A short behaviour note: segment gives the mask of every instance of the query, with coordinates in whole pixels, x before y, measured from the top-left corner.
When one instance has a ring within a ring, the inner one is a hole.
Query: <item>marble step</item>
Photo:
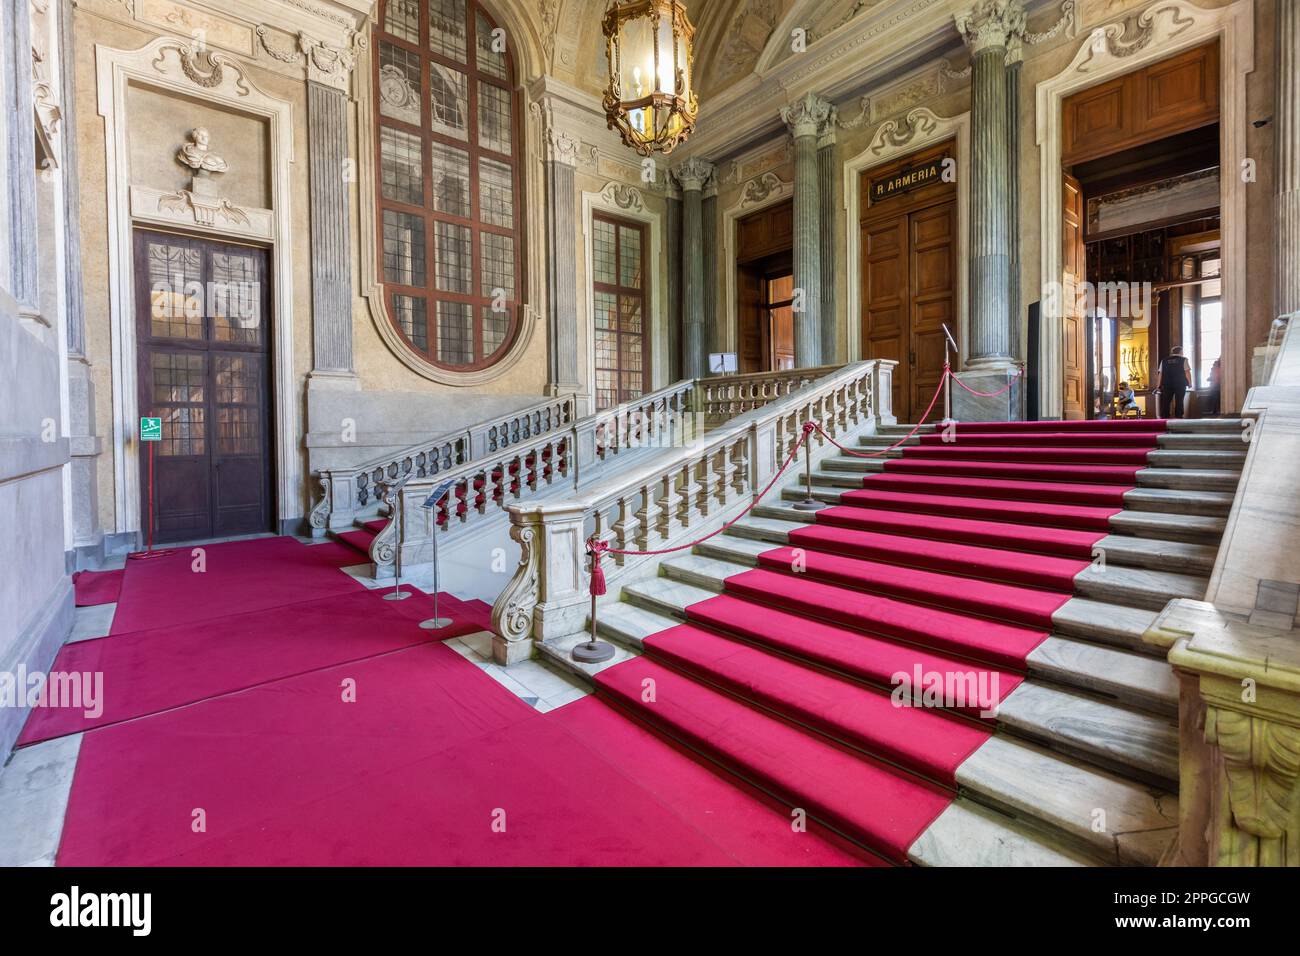
[[[1209,517],[1224,517],[1229,513],[1234,496],[1231,492],[1209,491],[1193,491],[1174,489],[1136,487],[1123,494],[1125,508],[1137,511],[1161,512],[1173,516],[1187,515]],[[831,504],[840,504],[840,495],[847,485],[832,485],[820,482],[814,472],[813,498]],[[802,500],[805,496],[803,481],[798,481],[782,487],[782,498],[786,500]],[[1222,526],[1200,526],[1198,530],[1215,527],[1221,535]],[[860,482],[855,482],[852,487],[860,487]]]
[[[1172,706],[1167,690],[1145,691],[1152,696],[1166,698],[1164,705],[1148,702],[1145,709],[1105,698],[1084,688],[1105,686],[1107,695],[1141,691],[1140,684],[1153,674],[1148,658],[1138,654],[1115,656],[1077,654],[1074,659],[1076,667],[1132,665],[1125,674],[1106,674],[1082,670],[1073,673],[1061,669],[1068,649],[1058,644],[1040,659],[1043,667],[1054,667],[1054,681],[1068,680],[1071,686],[1029,679],[1005,698],[999,710],[999,726],[1005,721],[1008,728],[1057,749],[1123,772],[1139,773],[1145,781],[1171,786],[1177,778],[1176,720],[1168,714]],[[689,591],[655,587],[653,582],[643,582],[633,600],[657,611],[681,616],[685,607],[720,592],[726,578],[745,570],[745,565],[698,555],[668,559],[660,566],[674,583],[689,585]],[[1031,685],[1037,692],[1024,692]]]
[[[1176,719],[1101,699],[1084,691],[1027,679],[1004,698],[998,709],[998,726],[1030,738],[1056,751],[1077,756],[1119,773],[1172,791],[1178,788],[1178,735]]]
[[[1195,491],[1183,489],[1138,487],[1125,493],[1123,497],[1125,509],[1162,512],[1167,514],[1221,517],[1229,514],[1234,498],[1233,492],[1217,491]]]
[[[1086,853],[1057,845],[1048,837],[1006,815],[969,800],[959,798],[949,805],[908,849],[908,860],[917,866],[990,867],[1061,867],[1098,865],[1100,861]]]
[[[1135,567],[1089,565],[1073,579],[1075,593],[1083,597],[1115,604],[1159,610],[1171,599],[1181,597],[1199,600],[1203,598],[1209,581],[1206,577]],[[696,555],[751,567],[757,566],[759,555],[772,549],[769,542],[724,533],[696,546]]]
[[[1218,459],[1205,461],[1206,467],[1200,467],[1190,458],[1179,461],[1165,457],[1157,458],[1154,452],[1148,455],[1149,466],[1136,472],[1136,484],[1144,486],[1211,491],[1234,491],[1239,481],[1244,454],[1217,452],[1213,454],[1233,455],[1232,460]],[[815,482],[837,486],[858,487],[863,476],[887,471],[884,461],[901,457],[901,451],[886,451],[877,458],[865,459],[842,454],[827,458],[820,462],[813,476]],[[1177,452],[1168,454],[1185,455],[1205,455],[1195,452]]]
[[[1215,418],[1213,419],[1172,419],[1166,421],[1166,433],[1185,434],[1201,433],[1205,434],[1212,433],[1216,434],[1229,433],[1240,434],[1242,430],[1242,418]],[[891,425],[881,425],[878,429],[879,434],[900,437],[913,430],[914,424],[898,423]],[[932,432],[939,426],[932,421],[919,427],[917,434]]]
[[[1094,545],[1094,556],[1102,556],[1107,563],[1122,566],[1139,567],[1157,570],[1211,572],[1218,549],[1208,545],[1107,534]],[[777,546],[789,544],[789,532],[811,523],[810,513],[789,509],[793,516],[779,518],[753,514],[733,524],[727,534],[767,542]]]
[[[1053,617],[1053,633],[1027,658],[1031,672],[1052,681],[1082,688],[1153,712],[1175,713],[1178,693],[1169,666],[1141,643],[1141,634],[1154,618],[1155,614],[1129,614],[1129,609],[1073,597]],[[625,598],[660,615],[684,619],[686,607],[722,592],[726,578],[748,569],[742,554],[729,559],[708,555],[690,555],[665,561],[661,567],[669,578],[638,584],[631,593],[625,588]],[[1109,648],[1089,641],[1116,645]]]
[[[1244,444],[1240,444],[1238,448],[1229,450],[1215,449],[1184,449],[1158,448],[1148,453],[1147,462],[1152,468],[1179,468],[1240,470],[1245,461],[1246,451]]]
[[[1102,855],[1107,862],[1125,865],[1155,865],[1173,835],[1177,820],[1177,799],[1170,794],[1157,792],[1020,739],[995,734],[958,767],[957,780],[963,794],[1027,822],[1064,835],[1067,839]],[[609,639],[640,648],[645,637],[677,625],[680,619],[625,603],[600,610],[600,632]],[[1108,816],[1103,827],[1095,826],[1095,810],[1102,807]],[[1058,656],[1069,651],[1057,649]]]
[[[1129,511],[1125,510],[1109,517],[1110,528],[1126,536],[1156,538],[1164,540],[1197,543],[1217,549],[1226,526],[1226,517],[1161,513],[1156,511]]]
[[[624,644],[614,643],[615,653],[611,659],[596,663],[579,662],[573,659],[572,652],[577,645],[591,640],[589,632],[583,631],[535,644],[539,657],[570,678],[576,678],[577,683],[585,689],[594,689],[592,678],[602,670],[635,657],[639,652]],[[598,633],[605,634],[604,629],[599,625],[600,617],[598,613]]]

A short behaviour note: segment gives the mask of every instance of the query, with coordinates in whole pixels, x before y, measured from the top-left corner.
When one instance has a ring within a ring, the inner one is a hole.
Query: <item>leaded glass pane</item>
[[[494,85],[480,81],[478,85],[478,139],[480,147],[507,154],[511,153],[511,97],[508,91]]]
[[[213,252],[210,258],[209,302],[213,325],[213,337],[218,341],[254,345],[261,343],[263,330],[261,310],[262,299],[260,261],[256,256],[242,253],[225,253]]]
[[[468,140],[467,115],[467,75],[459,71],[436,63],[430,63],[430,74],[432,117],[432,131],[461,140]]]
[[[200,252],[189,246],[150,240],[147,245],[147,267],[151,293],[151,332],[153,336],[191,339],[204,337],[204,307]]]
[[[384,248],[383,253],[385,281],[408,286],[424,286],[426,279],[426,268],[424,220],[417,216],[392,210],[383,210]]]
[[[505,81],[508,77],[507,64],[505,54],[505,35],[502,29],[494,34],[494,29],[482,13],[476,10],[476,30],[477,64],[481,72]]]
[[[420,80],[420,59],[418,55],[394,44],[381,41],[379,45],[380,66],[378,84],[380,114],[417,126],[421,123]]]
[[[472,279],[472,264],[471,233],[468,227],[440,221],[435,221],[435,273],[436,287],[443,291],[470,294]]]
[[[641,288],[641,229],[619,226],[620,254],[620,277],[619,284],[628,288]]]
[[[466,303],[439,301],[437,305],[437,324],[438,328],[437,347],[438,360],[448,364],[457,365],[471,364],[474,360],[473,314],[470,305]]]
[[[422,352],[427,350],[427,308],[425,299],[406,295],[399,294],[393,296],[393,308],[399,327],[416,348]]]
[[[512,237],[493,233],[483,232],[481,236],[481,256],[482,272],[481,295],[498,300],[511,297],[515,286],[515,271],[514,242]]]
[[[617,284],[615,232],[614,224],[597,218],[593,223],[593,264],[596,283]]]
[[[412,205],[424,205],[423,182],[422,143],[420,137],[394,128],[385,126],[380,128],[381,173],[382,196],[386,199]]]
[[[414,44],[419,44],[419,0],[386,0],[383,29],[388,33]]]
[[[502,345],[509,330],[510,322],[510,313],[508,309],[497,311],[491,306],[482,308],[483,338],[483,346],[484,358],[491,357]]]
[[[616,296],[612,293],[597,291],[594,296],[595,316],[596,329],[613,329],[617,328],[616,313]]]
[[[510,228],[514,223],[514,207],[512,169],[509,165],[486,158],[481,158],[479,162],[479,184],[480,218],[484,223]]]
[[[432,155],[433,201],[435,210],[456,216],[468,218],[471,214],[470,201],[469,161],[467,151],[436,141],[430,143]]]
[[[467,42],[467,22],[465,0],[429,0],[429,16],[430,50],[436,54],[461,62],[465,62]]]

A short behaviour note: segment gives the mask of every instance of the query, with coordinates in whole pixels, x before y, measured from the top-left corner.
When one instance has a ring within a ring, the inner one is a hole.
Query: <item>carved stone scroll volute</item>
[[[494,658],[500,663],[508,663],[520,658],[519,646],[532,650],[527,643],[533,635],[534,626],[533,618],[539,599],[540,577],[540,557],[537,545],[537,528],[527,515],[512,512],[510,536],[521,548],[520,560],[512,579],[496,600],[492,612]]]

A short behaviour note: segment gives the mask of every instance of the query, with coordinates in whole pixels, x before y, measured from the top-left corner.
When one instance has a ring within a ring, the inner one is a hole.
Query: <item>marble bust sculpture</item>
[[[227,171],[227,163],[222,157],[209,151],[210,134],[206,127],[196,127],[189,132],[190,141],[181,148],[176,157],[177,161],[195,171],[196,175],[217,172],[223,173]]]

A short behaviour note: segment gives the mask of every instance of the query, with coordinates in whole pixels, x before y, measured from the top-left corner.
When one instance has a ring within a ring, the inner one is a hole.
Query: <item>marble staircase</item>
[[[1141,639],[1170,599],[1203,597],[1246,453],[1241,421],[1174,421],[1158,439],[1094,546],[1093,561],[1074,574],[1072,593],[1050,616],[1050,633],[1025,656],[1023,679],[998,705],[993,735],[956,769],[956,798],[908,849],[908,860],[921,865],[1156,865],[1171,846],[1178,822],[1178,686],[1162,652]],[[598,631],[619,650],[614,660],[598,665],[576,664],[568,652],[587,635],[576,634],[538,644],[539,653],[583,681],[646,650],[646,639],[683,623],[688,609],[723,593],[729,579],[759,566],[761,554],[792,544],[790,534],[815,522],[814,513],[792,507],[807,496],[803,481],[795,478],[723,533],[659,564],[659,575],[623,586],[620,598],[599,608]],[[892,450],[873,460],[835,453],[821,459],[812,476],[812,497],[831,506],[900,453]],[[912,430],[898,424],[858,440],[861,451],[882,451]],[[889,686],[795,656],[791,660],[888,692]],[[928,427],[904,444],[917,445]]]

